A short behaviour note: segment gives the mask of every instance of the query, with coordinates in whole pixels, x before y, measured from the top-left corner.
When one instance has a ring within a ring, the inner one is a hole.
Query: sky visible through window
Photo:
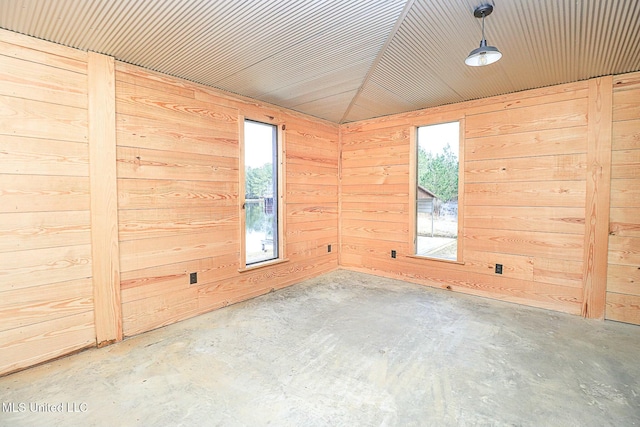
[[[419,145],[427,153],[431,152],[434,155],[442,152],[448,142],[452,153],[459,158],[459,122],[452,122],[450,123],[446,123],[420,127],[418,129],[418,139]]]
[[[273,150],[271,142],[273,129],[272,125],[249,121],[245,121],[245,136],[244,134],[245,141],[270,141],[266,144],[258,144],[254,143],[250,144],[250,149],[245,150],[245,167],[249,167],[256,168],[272,162]]]

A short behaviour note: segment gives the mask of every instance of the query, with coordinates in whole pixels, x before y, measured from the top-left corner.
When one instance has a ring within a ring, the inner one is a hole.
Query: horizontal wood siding
[[[338,126],[267,106],[118,62],[116,69],[116,112],[120,260],[124,334],[130,336],[261,294],[337,268],[338,217]],[[241,115],[251,119],[275,122],[285,126],[285,230],[287,262],[240,273],[239,162],[238,120]],[[198,284],[189,285],[190,272],[198,272]],[[326,251],[329,244],[335,249]]]
[[[609,233],[609,254],[607,275],[606,318],[629,323],[640,324],[640,72],[613,77],[613,94],[612,155],[611,203]]]
[[[425,110],[344,125],[342,129],[341,211],[342,262],[345,267],[457,291],[577,314],[581,312],[583,284],[588,113],[589,97],[587,81]],[[462,264],[435,261],[412,256],[412,235],[410,189],[409,151],[411,127],[445,122],[465,119],[464,150],[464,223]],[[495,263],[503,264],[503,275],[494,274]],[[397,250],[397,259],[390,258],[391,250]]]
[[[92,279],[87,110],[87,62],[85,53],[31,38],[0,30],[0,166],[0,374],[17,370],[95,344]]]

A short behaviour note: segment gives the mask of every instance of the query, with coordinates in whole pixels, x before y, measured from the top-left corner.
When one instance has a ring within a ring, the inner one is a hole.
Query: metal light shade
[[[465,59],[465,63],[470,66],[482,66],[491,64],[497,61],[502,57],[502,53],[494,46],[487,46],[486,42],[487,41],[483,39],[480,44],[480,47],[475,49],[471,51],[467,58]]]
[[[485,17],[491,14],[493,10],[493,6],[489,4],[484,4],[477,7],[474,11],[474,17],[482,19],[482,37],[479,48],[473,49],[465,60],[465,63],[470,66],[482,66],[491,64],[497,61],[502,57],[502,53],[494,46],[487,46],[485,35],[485,28],[484,21]]]

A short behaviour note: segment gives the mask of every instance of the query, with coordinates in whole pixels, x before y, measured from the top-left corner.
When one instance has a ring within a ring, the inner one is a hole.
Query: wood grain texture
[[[168,324],[281,287],[337,267],[338,205],[338,126],[221,92],[118,62],[116,66],[117,141],[120,243],[124,333],[128,336]],[[281,226],[283,230],[280,250],[290,261],[252,271],[237,271],[244,267],[241,247],[244,212],[240,209],[242,202],[243,120],[245,116],[258,121],[277,124],[283,153],[280,174],[284,179]],[[198,272],[198,283],[190,285],[188,275],[193,272]],[[327,244],[333,244],[334,250],[327,253]]]
[[[7,135],[37,138],[62,140],[87,143],[88,139],[87,128],[87,115],[86,108],[80,108],[40,101],[13,97],[0,96],[0,135]]]
[[[332,166],[328,167],[322,165],[318,166],[313,162],[306,162],[299,165],[301,166],[296,165],[295,162],[288,162],[289,167],[287,171],[287,183],[292,184],[315,185],[337,187],[338,181],[337,172],[337,167]]]
[[[347,133],[372,131],[397,127],[407,127],[415,125],[427,125],[454,121],[459,120],[465,116],[532,106],[538,106],[561,101],[578,99],[587,97],[587,81],[552,86],[476,100],[415,111],[349,123],[343,126]]]
[[[157,118],[146,118],[123,114],[118,110],[117,119],[117,136],[118,146],[136,147],[176,152],[194,153],[234,158],[238,158],[238,135],[231,125],[222,129],[216,129],[216,132],[203,131],[202,126],[195,126],[178,121],[174,121],[167,125],[167,121]]]
[[[34,175],[20,175],[0,174],[0,212],[12,213],[23,212],[68,211],[90,210],[90,196],[89,183],[87,177]]]
[[[578,153],[586,153],[586,147],[584,143],[587,133],[587,126],[564,128],[532,131],[466,139],[465,156],[468,161],[502,159],[513,158],[538,156],[567,155]]]
[[[344,185],[379,184],[404,184],[409,181],[409,168],[405,165],[385,165],[381,166],[377,166],[353,168],[342,174],[342,181]]]
[[[640,118],[632,120],[613,122],[612,127],[612,150],[625,150],[640,149]]]
[[[584,284],[584,291],[582,315],[588,318],[604,319],[605,311],[608,231],[611,187],[612,82],[611,76],[589,80],[589,116],[587,146],[587,162],[588,166],[586,187],[584,252],[583,278]]]
[[[609,234],[620,236],[640,237],[640,210],[636,207],[622,208],[612,207],[610,215]]]
[[[509,277],[521,280],[533,281],[534,277],[534,257],[501,253],[500,254],[488,252],[466,249],[464,258],[465,266],[465,270],[471,271],[483,274],[495,275],[495,265],[499,262],[503,267],[503,277]]]
[[[616,90],[613,94],[613,121],[636,120],[640,118],[640,103],[638,103],[638,99],[640,96],[640,86],[631,90]]]
[[[71,281],[24,288],[2,292],[2,298],[0,302],[0,316],[3,320],[0,326],[1,331],[24,327],[32,324],[49,322],[56,319],[83,313],[93,310],[93,297],[91,279],[86,278]]]
[[[609,236],[609,244],[608,259],[610,264],[625,265],[633,265],[640,266],[640,238],[634,237],[613,236]]]
[[[182,181],[139,179],[119,179],[117,183],[119,195],[118,204],[121,209],[147,209],[170,208],[174,206],[190,207],[217,206],[236,206],[238,199],[238,183],[229,181],[218,184],[214,186],[205,181]]]
[[[533,132],[545,129],[567,128],[577,126],[583,126],[587,124],[587,100],[579,98],[544,105],[544,107],[536,105],[468,116],[467,123],[466,138],[470,138],[494,135],[500,135],[525,132]]]
[[[120,288],[120,253],[118,237],[118,202],[116,164],[115,99],[115,70],[114,59],[97,53],[89,52],[88,57],[89,115],[89,136],[91,197],[92,265],[95,312],[96,339],[98,346],[123,339]]]
[[[156,266],[145,269],[123,272],[121,276],[122,296],[124,303],[142,299],[164,293],[169,293],[175,290],[185,289],[190,286],[203,286],[215,282],[228,280],[237,277],[239,265],[237,252],[229,252],[219,256],[191,260],[184,262]],[[198,284],[190,285],[188,275],[192,272],[198,272]]]
[[[206,233],[188,234],[183,233],[171,236],[124,241],[120,241],[121,255],[121,268],[123,272],[156,266],[221,255],[230,252],[239,252],[239,242],[237,230],[223,231],[217,229]]]
[[[48,102],[54,104],[64,105],[87,109],[87,80],[86,72],[75,72],[50,66],[48,64],[29,62],[9,56],[4,52],[0,51],[0,80],[4,81],[0,88],[0,95]]]
[[[337,206],[334,204],[321,205],[313,204],[288,203],[286,207],[286,214],[289,225],[304,222],[310,222],[329,219],[334,220],[337,224],[338,218],[338,213]]]
[[[640,164],[640,149],[632,149],[630,150],[617,150],[612,152],[612,172],[611,179],[635,179],[638,175],[638,167]]]
[[[465,233],[465,243],[467,248],[479,251],[543,257],[578,261],[582,260],[583,252],[583,236],[578,235],[527,231],[476,229],[466,227]]]
[[[516,159],[488,160],[467,162],[464,169],[465,183],[535,181],[546,180],[550,181],[579,180],[585,179],[586,173],[586,154],[572,154],[570,155],[561,155],[515,158]]]
[[[126,241],[139,239],[180,235],[221,230],[228,231],[237,229],[238,217],[237,208],[233,206],[222,206],[218,207],[196,207],[192,208],[176,207],[172,209],[151,209],[119,210],[119,241]]]
[[[528,181],[526,182],[469,183],[465,187],[466,205],[471,206],[519,206],[542,207],[583,207],[585,195],[585,181]]]
[[[87,311],[82,313],[64,317],[46,322],[36,323],[25,327],[12,329],[0,332],[0,371],[5,374],[56,358],[75,351],[95,345],[95,334],[93,316],[93,311]]]
[[[88,131],[88,85],[86,53],[3,30],[0,30],[0,141],[0,307],[0,374],[11,372],[95,344],[92,280],[91,231]]]
[[[547,283],[573,287],[579,289],[583,289],[583,261],[572,261],[564,259],[554,258],[547,258],[536,256],[533,260],[533,280],[536,282]]]
[[[42,139],[4,135],[0,147],[0,158],[3,173],[23,175],[41,175],[88,176],[89,163],[88,144],[47,139]]]
[[[285,232],[288,245],[300,242],[318,240],[316,239],[321,239],[328,235],[333,236],[337,235],[337,220],[333,219],[328,219],[324,220],[319,220],[311,222],[307,222],[296,224],[296,227],[287,228]]]
[[[630,87],[633,88],[638,85],[640,85],[640,72],[634,72],[630,73],[622,74],[613,76],[613,83],[614,91],[624,90]]]
[[[74,60],[79,68],[86,68],[86,59],[87,53],[83,51],[58,44],[49,42],[10,31],[2,29],[0,32],[0,42],[10,44],[16,46],[16,52],[20,51],[22,55],[34,55],[31,59],[39,63],[45,63],[61,61],[57,63],[67,64],[72,63],[69,59]],[[59,67],[67,69],[68,65]]]
[[[0,252],[10,253],[25,250],[50,248],[84,244],[90,241],[90,211],[48,211],[46,212],[7,213],[0,214]]]
[[[467,227],[474,228],[532,231],[574,234],[584,235],[584,209],[579,207],[572,208],[562,207],[539,207],[533,208],[529,206],[465,206],[465,222]]]
[[[395,268],[390,265],[393,261],[369,259],[363,259],[361,266],[357,267],[350,267],[349,269],[403,280],[448,290],[543,308],[575,314],[580,314],[580,303],[581,289],[554,285],[548,285],[519,280],[511,278],[503,278],[482,274],[470,273],[461,273],[446,267],[437,267],[425,268],[415,264],[404,262],[395,262]]]
[[[119,113],[149,119],[159,119],[184,123],[189,126],[212,126],[230,129],[237,123],[237,110],[222,106],[200,101],[190,97],[183,97],[168,93],[161,89],[153,89],[139,85],[126,83],[119,80],[117,84]]]
[[[10,40],[6,37],[7,31],[3,30],[0,36],[0,52],[4,55],[8,57],[19,59],[36,64],[46,64],[47,66],[80,73],[86,75],[87,69],[86,56],[86,52],[70,49],[66,52],[63,52],[59,55],[55,55],[46,49],[40,50],[30,48],[26,48],[16,39]],[[58,48],[63,46],[51,43],[51,46]],[[73,55],[66,55],[69,51]],[[20,35],[13,33],[13,35]]]
[[[634,178],[636,179],[619,179],[611,180],[611,200],[610,202],[612,207],[621,208],[636,208],[640,207],[640,179]]]
[[[582,306],[582,296],[587,166],[587,139],[589,127],[589,82],[581,82],[439,107],[347,124],[342,127],[341,188],[340,195],[341,265],[375,274],[402,278],[433,286],[579,314]],[[462,198],[459,202],[464,221],[459,234],[464,235],[459,264],[445,263],[412,256],[410,236],[415,208],[411,199],[412,164],[411,131],[417,126],[464,119]],[[503,276],[493,273],[497,263],[503,264]],[[399,258],[390,259],[390,250],[396,250]],[[558,289],[563,296],[555,297]]]
[[[120,178],[181,180],[206,181],[238,181],[238,162],[235,158],[188,153],[154,150],[130,147],[117,147],[117,173]]]
[[[606,299],[606,318],[612,320],[640,325],[640,296],[625,294],[620,294],[611,292],[607,292]]]
[[[609,264],[607,274],[607,292],[640,296],[640,269],[635,265],[631,265]]]

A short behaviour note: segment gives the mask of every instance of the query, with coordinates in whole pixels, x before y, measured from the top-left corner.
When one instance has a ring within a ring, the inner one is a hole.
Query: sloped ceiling
[[[464,65],[465,56],[480,44],[482,21],[473,17],[475,7],[487,1],[480,0],[109,0],[0,0],[0,27],[73,47],[107,54],[119,60],[292,109],[337,123],[342,123],[594,77],[640,70],[640,0],[494,0],[494,13],[485,19],[487,41],[501,50],[504,58],[492,65],[475,68]]]

